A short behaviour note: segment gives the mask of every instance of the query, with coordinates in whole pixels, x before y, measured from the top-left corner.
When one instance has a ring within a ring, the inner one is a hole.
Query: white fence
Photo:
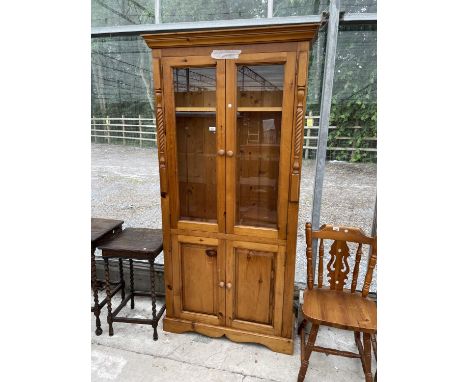
[[[94,142],[98,142],[99,139],[110,144],[116,142],[126,144],[130,141],[134,141],[141,147],[143,142],[150,142],[155,145],[157,140],[156,133],[155,118],[143,118],[140,116],[133,118],[123,116],[118,118],[104,117],[101,118],[91,117],[91,136]],[[309,158],[310,154],[314,153],[317,147],[319,116],[306,116],[306,123],[310,118],[313,122],[308,122],[304,128],[304,139],[303,154],[305,158]],[[357,149],[353,147],[334,147],[327,147],[327,150],[334,151],[347,151],[352,152]],[[376,152],[378,148],[359,148],[360,151],[369,152]],[[352,140],[352,137],[335,137],[335,139],[344,142]],[[362,140],[377,142],[377,137],[366,137]],[[330,127],[331,130],[336,129],[335,125]],[[352,129],[359,129],[362,127],[356,126]]]
[[[114,139],[121,140],[124,145],[129,141],[137,141],[141,147],[143,142],[148,141],[156,144],[156,127],[154,118],[143,118],[139,115],[138,118],[131,118],[123,116],[119,118],[112,118],[108,117],[102,118],[91,117],[91,137],[97,142],[96,138],[104,139],[109,145]]]
[[[310,119],[312,119],[312,122],[307,123],[304,129],[304,137],[303,156],[306,158],[310,158],[311,151],[316,152],[318,142],[319,116],[306,116],[306,123]],[[327,151],[347,151],[352,152],[357,149],[354,147],[341,147],[341,144],[340,147],[334,146],[327,146]],[[340,141],[344,143],[353,139],[352,137],[347,136],[345,137],[335,137],[334,139]],[[359,148],[360,151],[367,152],[377,152],[377,148],[369,148]],[[362,139],[365,141],[370,141],[377,142],[377,137],[366,137]],[[335,126],[330,126],[328,130],[332,130],[338,128]],[[363,127],[356,126],[352,129],[360,129]],[[309,125],[312,123],[312,126]]]

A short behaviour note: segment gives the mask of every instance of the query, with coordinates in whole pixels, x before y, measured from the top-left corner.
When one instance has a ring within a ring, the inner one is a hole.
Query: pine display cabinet
[[[166,315],[163,321],[163,330],[178,333],[192,331],[213,337],[225,336],[234,341],[261,343],[274,351],[293,354],[293,297],[298,209],[309,50],[310,44],[317,34],[319,24],[297,24],[293,25],[147,34],[142,36],[152,51],[162,214],[163,220]]]

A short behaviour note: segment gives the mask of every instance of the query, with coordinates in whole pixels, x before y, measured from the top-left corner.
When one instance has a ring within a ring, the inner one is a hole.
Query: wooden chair
[[[324,225],[317,231],[312,231],[311,224],[306,223],[307,288],[304,293],[304,301],[302,308],[304,319],[299,326],[298,331],[301,338],[301,365],[298,376],[298,381],[304,381],[312,351],[361,359],[366,382],[372,381],[371,366],[371,344],[375,338],[377,318],[376,302],[367,298],[377,257],[377,238],[366,236],[363,231],[358,228],[346,227],[335,227],[331,225]],[[358,352],[356,353],[318,346],[314,346],[320,324],[353,331]],[[359,272],[363,245],[370,245],[372,249],[369,259],[361,293],[357,290]],[[348,259],[351,255],[347,242],[353,242],[358,244],[355,254],[355,263],[352,276],[351,289],[344,289],[350,269]],[[323,287],[324,263],[324,240],[333,240],[330,251],[331,258],[326,266],[330,287]],[[318,274],[318,282],[314,287],[314,278],[312,254],[312,239],[319,239]],[[308,320],[313,324],[306,344],[304,330]],[[376,342],[373,349],[376,356]],[[361,333],[363,333],[363,344],[361,340]]]

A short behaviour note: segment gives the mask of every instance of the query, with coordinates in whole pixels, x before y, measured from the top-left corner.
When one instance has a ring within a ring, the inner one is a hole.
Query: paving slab
[[[114,323],[114,336],[108,337],[106,318],[107,310],[103,309],[101,319],[104,332],[100,337],[94,334],[94,316],[91,312],[92,374],[92,381],[142,382],[151,381],[233,381],[254,382],[258,381],[291,382],[296,380],[300,364],[300,350],[299,337],[295,337],[295,351],[293,356],[273,352],[262,345],[237,343],[224,338],[211,338],[195,333],[174,334],[162,331],[162,320],[158,326],[159,340],[153,342],[151,326],[134,324]],[[312,353],[306,381],[363,381],[364,377],[359,360],[316,353]],[[317,339],[317,345],[332,347],[355,352],[354,338],[351,332],[321,326]],[[123,316],[147,318],[151,316],[151,304],[149,298],[135,297],[135,310],[127,306],[118,314]],[[112,299],[113,306],[117,306],[121,298],[117,296]],[[163,300],[157,299],[157,309],[163,304]],[[100,291],[100,298],[104,298],[104,293]],[[373,359],[373,370],[376,364]]]
[[[92,352],[92,380],[97,382],[100,381],[132,381],[136,382],[165,381],[215,381],[240,382],[244,380],[244,375],[187,363],[172,360],[168,358],[158,357],[133,352],[100,345],[94,345]]]

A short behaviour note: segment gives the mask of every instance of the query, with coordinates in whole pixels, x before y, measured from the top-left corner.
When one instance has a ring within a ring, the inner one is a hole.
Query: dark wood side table
[[[92,286],[94,298],[94,306],[91,307],[91,312],[94,312],[96,319],[96,329],[95,331],[96,335],[102,335],[102,330],[100,320],[100,312],[106,303],[106,299],[104,299],[100,302],[98,297],[97,278],[96,272],[95,251],[98,245],[102,244],[107,241],[110,240],[122,231],[122,224],[125,223],[121,220],[95,218],[91,218],[91,272]],[[123,278],[123,265],[121,261],[120,264],[121,281],[117,283],[115,288],[112,292],[112,296],[122,289],[122,299],[125,292]]]
[[[111,240],[98,247],[102,250],[102,254],[105,264],[105,276],[108,314],[107,319],[109,326],[109,335],[113,336],[113,322],[121,322],[153,325],[153,339],[158,340],[157,326],[160,319],[166,308],[165,303],[157,313],[156,310],[156,299],[154,265],[154,260],[163,251],[163,243],[162,230],[158,229],[134,228],[127,228]],[[112,311],[109,269],[109,258],[128,259],[130,271],[130,293],[127,297],[123,299],[119,306]],[[134,296],[150,296],[152,300],[152,318],[148,319],[121,317],[117,316],[123,307],[131,300],[131,309],[134,309]],[[150,267],[151,293],[139,292],[134,292],[133,269],[133,260],[148,260]]]

